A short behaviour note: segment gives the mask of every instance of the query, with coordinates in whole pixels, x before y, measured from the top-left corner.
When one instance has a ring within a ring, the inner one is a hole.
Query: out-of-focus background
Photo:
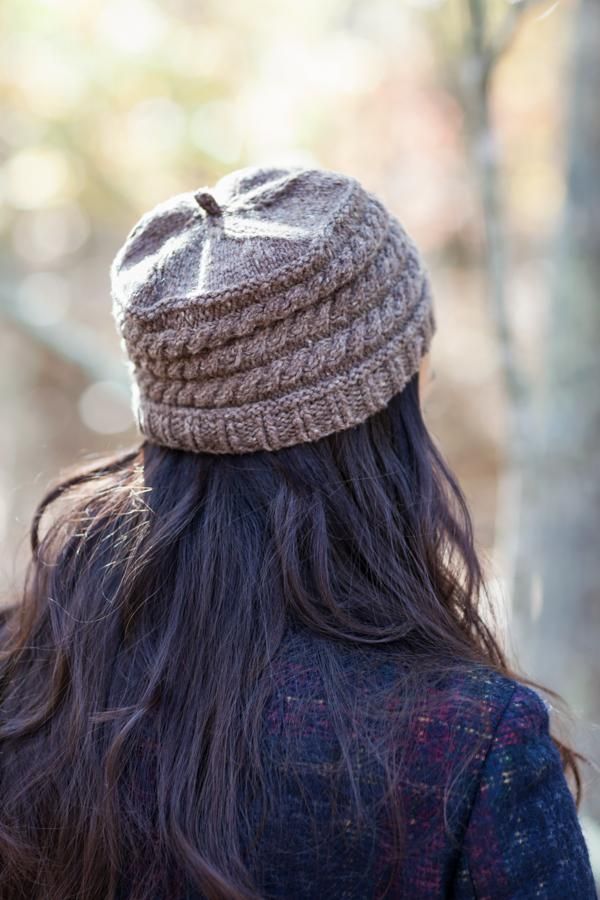
[[[13,599],[27,558],[26,530],[36,503],[50,480],[81,457],[134,442],[125,369],[110,314],[108,270],[112,257],[141,213],[172,194],[210,184],[229,169],[258,162],[312,163],[353,174],[387,203],[422,247],[435,287],[439,328],[432,359],[437,379],[427,410],[428,422],[466,488],[493,595],[510,627],[511,645],[529,674],[564,695],[574,714],[571,732],[580,748],[598,762],[600,755],[600,297],[600,3],[596,0],[307,0],[297,4],[286,0],[4,0],[0,12],[0,336],[2,427],[0,431],[0,603]],[[600,874],[600,777],[587,768],[583,823],[596,870]]]

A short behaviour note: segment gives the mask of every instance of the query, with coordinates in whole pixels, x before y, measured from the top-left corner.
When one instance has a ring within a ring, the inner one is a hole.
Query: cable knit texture
[[[396,218],[356,180],[340,173],[321,169],[247,167],[224,176],[215,186],[173,196],[144,215],[128,235],[111,266],[112,309],[129,359],[134,385],[134,406],[140,430],[155,443],[194,452],[237,453],[270,450],[314,440],[356,425],[384,407],[417,371],[436,328],[430,286],[417,249]]]

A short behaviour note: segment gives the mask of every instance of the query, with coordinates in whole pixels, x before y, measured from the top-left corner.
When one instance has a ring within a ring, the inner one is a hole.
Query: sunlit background
[[[600,115],[600,5],[597,0],[518,2],[494,0],[252,0],[5,0],[0,9],[0,337],[2,424],[0,434],[0,602],[13,599],[27,558],[26,532],[33,509],[51,479],[81,457],[134,442],[126,372],[110,313],[108,267],[114,254],[141,213],[172,194],[210,184],[226,171],[247,164],[273,162],[324,166],[354,175],[386,202],[420,244],[434,281],[439,329],[432,356],[437,381],[426,412],[429,424],[466,489],[494,598],[511,627],[512,645],[527,672],[564,696],[575,719],[569,726],[557,711],[557,728],[569,727],[579,747],[597,762],[600,756],[600,551],[600,381],[597,349],[600,338]],[[600,779],[588,768],[583,823],[596,870],[600,875]]]

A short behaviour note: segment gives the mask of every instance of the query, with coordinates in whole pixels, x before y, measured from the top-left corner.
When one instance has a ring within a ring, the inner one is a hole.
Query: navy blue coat
[[[564,776],[559,753],[550,737],[547,705],[534,690],[486,668],[471,667],[449,681],[439,696],[434,713],[418,716],[404,743],[408,768],[398,796],[406,829],[401,868],[390,884],[393,852],[383,806],[374,830],[363,828],[353,817],[352,808],[334,787],[333,773],[340,754],[330,711],[314,662],[315,638],[300,632],[289,638],[276,670],[273,694],[265,718],[265,746],[278,786],[275,807],[247,860],[264,900],[339,900],[452,898],[458,900],[524,900],[531,897],[558,900],[592,900],[596,897],[589,857],[570,790]],[[359,705],[362,693],[399,674],[384,653],[375,651],[355,667],[358,655],[349,648],[342,671]],[[373,799],[375,811],[383,790],[382,776],[366,755],[358,764],[358,775],[364,795]],[[181,891],[186,900],[199,900],[191,889]]]

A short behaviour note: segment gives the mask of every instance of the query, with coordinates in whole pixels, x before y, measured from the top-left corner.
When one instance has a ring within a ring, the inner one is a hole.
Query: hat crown
[[[129,234],[111,269],[113,295],[121,316],[137,308],[151,312],[156,304],[206,301],[219,295],[236,295],[287,278],[293,269],[300,273],[303,265],[318,264],[328,255],[333,256],[345,250],[336,240],[332,227],[354,196],[366,201],[366,195],[356,180],[338,173],[317,169],[249,167],[227,175],[218,182],[209,194],[221,212],[218,217],[199,208],[196,195],[208,193],[203,189],[177,195],[158,205],[143,216]],[[388,217],[383,208],[379,212],[379,227],[372,235],[372,241],[377,241]]]

